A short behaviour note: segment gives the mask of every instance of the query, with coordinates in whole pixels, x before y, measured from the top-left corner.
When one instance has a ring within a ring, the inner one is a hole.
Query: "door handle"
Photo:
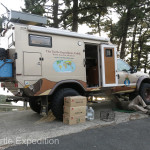
[[[39,60],[42,61],[45,59],[42,57],[40,57]]]
[[[117,74],[119,80],[120,76],[118,73],[118,76]]]

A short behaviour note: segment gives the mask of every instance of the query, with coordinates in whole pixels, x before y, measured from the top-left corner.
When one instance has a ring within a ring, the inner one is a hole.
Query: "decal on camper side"
[[[60,72],[64,73],[69,72],[74,72],[74,71],[76,68],[76,66],[74,62],[70,60],[58,60],[53,63],[53,67],[56,72]]]
[[[130,81],[128,77],[126,77],[124,83],[127,87],[128,86],[130,85]]]

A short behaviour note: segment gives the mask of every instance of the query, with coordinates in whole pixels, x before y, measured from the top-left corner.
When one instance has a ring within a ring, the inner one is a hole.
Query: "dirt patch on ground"
[[[36,122],[34,123],[37,124],[48,122],[51,122],[55,120],[56,119],[51,110],[48,112],[48,115],[43,117],[39,120]]]
[[[135,120],[140,118],[140,114],[131,114],[129,118],[129,120]]]
[[[0,146],[0,150],[3,150],[9,147],[13,146],[13,144],[8,144],[6,145]]]

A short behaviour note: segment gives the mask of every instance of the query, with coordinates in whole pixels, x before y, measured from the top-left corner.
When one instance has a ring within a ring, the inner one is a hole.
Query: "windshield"
[[[127,63],[120,59],[118,59],[117,62],[117,68],[118,72],[123,71],[130,71],[131,69],[131,68]]]

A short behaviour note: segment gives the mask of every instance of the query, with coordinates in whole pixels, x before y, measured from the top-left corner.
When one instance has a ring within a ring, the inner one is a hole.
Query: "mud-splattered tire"
[[[140,90],[140,94],[143,99],[147,105],[150,105],[150,97],[149,100],[147,98],[150,93],[150,92],[147,91],[150,91],[150,84],[148,83],[143,83],[141,86]]]
[[[61,89],[55,92],[53,96],[52,103],[52,108],[51,108],[54,115],[57,119],[62,121],[63,119],[63,109],[64,101],[64,97],[71,96],[76,96],[80,94],[75,90],[70,88],[63,88],[65,89]]]
[[[0,49],[0,60],[6,59],[7,57],[7,53],[5,49],[1,48]]]

